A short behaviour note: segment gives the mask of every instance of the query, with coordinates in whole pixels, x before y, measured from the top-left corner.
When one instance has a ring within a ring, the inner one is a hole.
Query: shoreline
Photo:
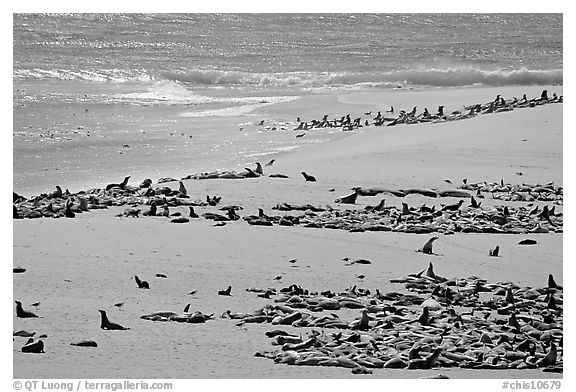
[[[93,180],[86,181],[87,167],[99,169],[96,175],[103,182],[113,182],[117,176],[121,178],[126,174],[118,172],[116,168],[122,166],[144,178],[158,178],[174,176],[178,179],[190,174],[216,170],[241,170],[253,157],[265,159],[290,155],[302,149],[308,149],[322,143],[348,138],[358,133],[363,133],[375,128],[390,132],[393,128],[371,126],[345,133],[337,129],[314,130],[301,139],[294,139],[296,123],[294,118],[301,116],[303,120],[320,119],[324,113],[330,113],[330,118],[351,112],[353,117],[362,116],[362,125],[365,120],[374,116],[377,109],[386,110],[391,105],[398,109],[418,106],[419,113],[426,104],[432,113],[437,103],[445,104],[447,114],[462,107],[462,103],[469,104],[488,101],[497,93],[508,99],[526,93],[528,97],[537,97],[544,88],[562,95],[563,86],[507,86],[502,88],[477,87],[369,92],[352,92],[304,96],[297,100],[273,104],[256,109],[241,117],[204,118],[201,123],[204,128],[190,131],[183,130],[197,119],[181,117],[175,121],[182,123],[173,130],[164,130],[157,114],[173,113],[173,109],[159,108],[156,115],[152,114],[152,131],[127,133],[121,138],[101,132],[92,133],[92,139],[100,137],[101,142],[87,149],[81,147],[82,141],[73,142],[59,141],[57,150],[31,150],[30,163],[34,162],[34,155],[39,153],[43,157],[40,165],[44,167],[43,185],[28,185],[13,190],[26,196],[52,191],[55,184],[75,191],[102,186]],[[213,142],[217,149],[205,151],[205,158],[217,154],[230,156],[222,163],[199,167],[195,171],[186,162],[196,150],[189,150],[199,137],[200,147],[209,148]],[[249,143],[250,152],[235,152],[227,147],[219,152],[218,146],[230,143]],[[220,128],[218,139],[211,142],[202,139],[201,132],[213,133],[213,127]],[[24,168],[30,178],[29,182],[39,174],[39,167],[30,171],[32,167],[38,166],[38,162],[29,168]],[[259,145],[263,143],[281,143],[271,148],[277,152],[267,152]],[[91,125],[79,125],[77,133],[90,132]],[[61,154],[69,154],[73,159],[62,163]],[[254,126],[261,118],[267,122],[265,127]],[[245,137],[238,138],[238,127],[244,130]],[[92,113],[84,121],[94,122]],[[367,110],[374,111],[370,117],[364,114]],[[102,170],[102,158],[106,163],[106,169]],[[14,154],[15,163],[21,158]],[[271,128],[279,128],[275,131],[265,131]],[[99,115],[106,116],[107,109]],[[21,170],[16,164],[14,170]],[[155,132],[154,127],[161,127]]]

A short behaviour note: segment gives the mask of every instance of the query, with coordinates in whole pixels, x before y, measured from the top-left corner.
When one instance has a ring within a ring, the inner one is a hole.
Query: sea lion
[[[231,286],[227,286],[229,287],[225,290],[222,290],[218,291],[218,295],[226,296],[230,296],[231,294]]]
[[[20,301],[15,301],[16,305],[16,316],[19,318],[39,318],[39,316],[29,311],[25,311],[22,307],[22,305]]]
[[[495,257],[499,257],[499,246],[497,246],[493,249],[489,250],[489,255]]]
[[[345,196],[340,197],[335,200],[336,203],[347,204],[355,204],[355,202],[359,194],[360,187],[356,187],[352,189],[355,191],[352,194]]]
[[[458,211],[464,202],[465,201],[461,199],[458,203],[449,205],[443,205],[442,207],[442,211]]]
[[[189,217],[192,218],[199,218],[199,215],[197,214],[192,206],[190,206],[189,209],[190,210]]]
[[[117,187],[123,190],[125,190],[129,179],[130,179],[131,176],[127,176],[122,182],[118,184],[114,183],[108,184],[105,189],[107,191],[108,191],[113,188]]]
[[[27,353],[44,353],[44,344],[42,340],[33,341],[33,339],[30,339],[21,349],[22,352]]]
[[[561,286],[556,283],[552,274],[549,274],[548,281],[548,288],[563,290],[563,286]]]
[[[275,160],[276,159],[272,159],[264,166],[272,166],[274,164]]]
[[[182,181],[179,181],[179,193],[182,195],[187,195],[187,190]]]
[[[56,190],[48,195],[46,198],[48,199],[57,198],[62,198],[63,194],[61,187],[57,185],[56,188]]]
[[[64,216],[68,218],[74,218],[75,216],[75,214],[71,209],[72,204],[70,200],[68,200],[65,207]]]
[[[73,346],[84,347],[98,347],[97,342],[96,342],[92,340],[81,340],[81,341],[71,343],[69,344]]]
[[[532,245],[537,244],[537,241],[535,240],[529,239],[525,239],[518,242],[519,245]]]
[[[138,286],[138,288],[143,289],[150,289],[149,284],[147,281],[143,281],[136,275],[134,275],[135,280]]]
[[[260,175],[264,175],[262,167],[263,166],[259,163],[261,162],[255,162],[256,166],[257,166],[255,170],[253,171],[259,174]]]
[[[171,219],[171,223],[188,223],[189,221],[189,219],[185,217],[179,216],[181,217],[178,217]]]
[[[150,205],[150,209],[143,212],[142,215],[145,216],[156,216],[157,212],[157,207],[156,202],[157,201],[153,200]]]
[[[26,268],[22,267],[18,267],[20,266],[16,267],[13,267],[13,273],[22,273],[26,272]]]
[[[306,181],[312,182],[316,182],[316,178],[314,176],[310,175],[308,175],[305,171],[301,172]]]
[[[23,337],[27,337],[29,338],[35,336],[36,332],[30,332],[23,330],[18,330],[20,331],[13,332],[13,336]]]
[[[128,330],[131,328],[121,326],[121,325],[111,322],[108,320],[106,312],[103,310],[98,310],[101,314],[101,329],[108,330]]]
[[[139,184],[139,188],[149,188],[152,184],[152,180],[150,179],[146,179],[141,183]]]
[[[434,241],[435,241],[440,238],[437,236],[433,236],[426,242],[422,248],[417,251],[427,254],[433,254],[432,248],[433,246]]]

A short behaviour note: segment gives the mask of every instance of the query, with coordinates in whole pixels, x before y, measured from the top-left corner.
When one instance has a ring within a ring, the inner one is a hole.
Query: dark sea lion
[[[143,289],[150,289],[149,284],[147,281],[142,281],[136,274],[134,277],[137,284],[138,288]]]
[[[153,200],[150,205],[150,209],[143,212],[142,215],[145,216],[156,216],[157,212],[157,207],[156,202],[157,201]]]
[[[458,203],[449,205],[445,205],[442,207],[442,211],[458,211],[464,202],[461,198]]]
[[[53,198],[62,198],[63,194],[62,190],[60,186],[56,186],[56,190],[48,195],[46,198],[50,199]]]
[[[131,176],[127,176],[122,182],[118,184],[114,183],[108,184],[105,189],[107,191],[108,191],[113,188],[117,187],[123,190],[125,190],[129,180]]]
[[[141,183],[139,184],[139,188],[149,188],[152,184],[152,180],[150,179],[146,179]]]
[[[197,214],[192,206],[190,206],[189,209],[190,210],[189,217],[192,218],[199,218],[199,215]]]
[[[20,214],[16,205],[13,205],[13,219],[23,219],[23,218]]]
[[[24,337],[32,337],[37,333],[35,332],[28,332],[24,330],[20,330],[18,331],[13,333],[13,336]]]
[[[13,273],[22,273],[26,272],[26,268],[22,267],[17,266],[19,267],[14,267],[13,269]]]
[[[38,316],[32,312],[28,311],[25,311],[22,307],[22,305],[20,301],[15,301],[16,305],[16,316],[19,318],[36,318],[40,317]]]
[[[435,241],[440,238],[437,236],[433,236],[426,242],[422,248],[417,251],[427,254],[433,254],[433,252],[432,250],[434,241]]]
[[[65,207],[64,216],[68,218],[74,218],[75,216],[75,214],[71,209],[72,204],[70,200],[68,200]]]
[[[187,195],[187,190],[182,181],[179,181],[179,193],[183,195]]]
[[[218,291],[218,295],[226,296],[230,296],[231,294],[231,286],[227,286],[229,287],[225,290],[222,290]]]
[[[121,325],[111,322],[108,320],[106,312],[103,310],[98,310],[101,314],[101,329],[108,330],[128,330],[131,328],[121,326]]]
[[[563,286],[561,286],[556,283],[552,274],[549,274],[548,281],[548,288],[563,290]]]
[[[305,172],[301,172],[301,173],[305,179],[307,181],[312,182],[316,182],[316,178],[314,176],[310,175],[309,175]]]
[[[25,353],[44,353],[44,344],[42,340],[38,340],[36,341],[30,341],[25,345],[21,348],[21,351]]]
[[[537,244],[537,241],[535,240],[529,239],[525,239],[518,242],[519,245],[533,245]]]
[[[272,166],[274,164],[275,160],[276,159],[272,159],[264,166]]]
[[[497,246],[493,249],[489,250],[489,255],[494,257],[498,257],[499,255],[499,246]]]
[[[263,175],[264,173],[263,174],[262,164],[261,166],[260,162],[255,162],[256,166],[257,166],[255,170],[253,171],[255,172],[259,174],[259,175]]]
[[[171,223],[188,223],[189,221],[189,219],[185,217],[179,216],[181,217],[178,217],[171,219]]]
[[[81,341],[71,343],[69,344],[73,346],[84,347],[98,347],[97,342],[96,342],[92,340],[81,340]]]
[[[354,192],[352,194],[345,196],[340,197],[335,200],[336,203],[347,204],[355,204],[355,202],[359,194],[360,187],[353,188]]]

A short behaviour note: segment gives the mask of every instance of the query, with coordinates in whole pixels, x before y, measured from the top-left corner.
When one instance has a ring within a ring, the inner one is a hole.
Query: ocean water
[[[563,16],[559,14],[183,14],[13,14],[13,100],[14,190],[27,193],[51,190],[58,183],[66,187],[88,187],[123,178],[127,172],[144,177],[179,176],[202,171],[241,168],[259,156],[284,151],[337,136],[329,134],[303,140],[293,138],[294,118],[273,121],[268,128],[256,127],[258,108],[288,103],[309,96],[364,91],[453,88],[472,86],[560,85],[563,81]]]

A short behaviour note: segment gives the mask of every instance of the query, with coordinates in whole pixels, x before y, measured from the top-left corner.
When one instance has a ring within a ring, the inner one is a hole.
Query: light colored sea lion
[[[131,328],[121,326],[121,325],[111,322],[109,320],[105,311],[103,310],[99,310],[99,311],[101,315],[101,329],[108,330],[128,330]]]
[[[25,311],[22,307],[22,305],[20,301],[15,301],[16,305],[16,316],[19,318],[39,318],[39,316],[29,311]]]

